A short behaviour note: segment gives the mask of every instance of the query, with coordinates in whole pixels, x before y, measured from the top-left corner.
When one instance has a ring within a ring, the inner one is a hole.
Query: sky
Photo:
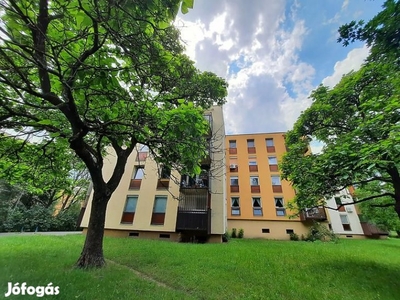
[[[311,101],[308,97],[311,91],[321,83],[332,87],[339,82],[342,75],[358,69],[368,54],[368,49],[363,43],[357,42],[345,48],[337,42],[338,35],[337,31],[340,26],[353,20],[361,19],[368,21],[382,9],[383,0],[297,0],[195,0],[193,9],[184,15],[179,14],[175,24],[181,31],[182,39],[186,46],[186,52],[200,70],[213,72],[226,79],[229,84],[227,102],[224,106],[224,114],[226,134],[257,133],[286,131],[290,129],[302,111],[311,105]]]

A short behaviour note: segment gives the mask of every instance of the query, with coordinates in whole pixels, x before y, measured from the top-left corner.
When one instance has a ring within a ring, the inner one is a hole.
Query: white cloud
[[[369,53],[369,50],[367,46],[362,46],[364,47],[354,49],[349,52],[344,60],[336,62],[334,69],[334,73],[330,76],[323,79],[322,83],[328,86],[333,87],[341,80],[342,76],[348,73],[353,70],[355,71],[359,70],[362,64]]]
[[[310,33],[304,21],[295,14],[301,5],[295,0],[291,7],[286,7],[286,1],[273,1],[255,0],[251,2],[239,0],[220,0],[218,1],[195,1],[196,7],[189,14],[179,17],[177,23],[182,32],[182,39],[186,42],[188,55],[194,60],[198,69],[211,71],[225,78],[229,82],[228,101],[224,108],[226,133],[241,133],[283,131],[290,129],[302,110],[306,109],[311,102],[307,95],[313,90],[316,72],[314,66],[301,60],[299,56],[305,37]],[[334,74],[326,78],[324,83],[334,84],[339,80],[343,73],[359,66],[369,50],[365,48],[352,50],[345,60],[336,64]],[[348,9],[348,1],[344,0],[341,11]]]

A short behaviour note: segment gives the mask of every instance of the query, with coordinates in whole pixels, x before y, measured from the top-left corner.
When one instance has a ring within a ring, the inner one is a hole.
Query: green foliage
[[[237,229],[236,228],[232,228],[231,234],[231,238],[237,238]]]
[[[299,241],[299,236],[295,233],[290,233],[290,240],[295,241]]]
[[[239,238],[243,238],[244,236],[244,231],[241,227],[238,232],[237,238],[238,237]]]
[[[206,137],[208,126],[203,117],[204,110],[225,103],[227,84],[225,80],[209,72],[201,72],[183,52],[184,48],[180,42],[179,32],[172,23],[179,9],[184,13],[193,7],[193,0],[110,1],[106,0],[90,1],[53,1],[11,0],[2,2],[0,20],[3,25],[0,40],[0,128],[14,130],[21,136],[33,133],[40,133],[44,139],[43,149],[70,148],[85,165],[92,179],[94,194],[99,200],[92,206],[102,208],[100,213],[92,216],[93,222],[105,223],[101,220],[108,201],[120,182],[128,157],[138,144],[147,145],[156,160],[171,168],[190,174],[199,173],[199,162],[204,158],[207,144]],[[110,151],[114,152],[117,162],[109,179],[102,177],[104,158]],[[90,225],[88,230],[100,230],[102,226]],[[101,241],[95,241],[96,246],[101,248]]]
[[[400,177],[399,173],[400,149],[400,98],[399,53],[400,6],[399,1],[387,0],[380,13],[367,23],[354,21],[341,27],[339,41],[346,45],[356,40],[366,41],[371,48],[371,53],[366,62],[359,71],[349,73],[333,88],[321,85],[311,93],[312,105],[303,112],[287,136],[288,153],[284,157],[281,166],[283,178],[291,180],[298,192],[295,199],[297,206],[302,209],[324,204],[324,197],[330,197],[340,190],[353,185],[362,188],[370,182],[386,183],[391,189],[382,190],[380,194],[375,194],[363,199],[357,199],[361,202],[365,200],[388,196],[392,198],[392,204],[396,204],[397,214],[400,218]],[[309,142],[314,139],[321,141],[325,145],[321,154],[304,155]]]
[[[362,20],[357,22],[353,21],[340,27],[339,32],[340,36],[337,41],[340,42],[345,46],[357,40],[366,42],[371,49],[371,54],[368,60],[395,61],[399,66],[400,48],[400,40],[399,36],[400,24],[400,2],[397,0],[387,0],[383,5],[383,10],[366,23]]]
[[[369,201],[360,203],[359,206],[361,213],[360,219],[363,221],[367,221],[372,223],[376,225],[383,230],[388,231],[400,231],[400,220],[397,215],[393,207],[393,198],[386,196],[377,199],[373,199]],[[362,188],[356,189],[355,194],[357,198],[361,199],[365,198],[370,197],[377,194],[381,194],[385,191],[392,191],[393,189],[391,186],[384,183],[371,182],[366,185]]]
[[[309,231],[306,236],[302,236],[302,240],[305,241],[309,241],[313,242],[318,241],[328,241],[337,243],[339,240],[338,236],[335,235],[332,230],[331,230],[324,225],[326,224],[317,223],[319,222],[314,222],[312,226],[309,229]],[[297,239],[298,241],[298,237],[297,235]]]

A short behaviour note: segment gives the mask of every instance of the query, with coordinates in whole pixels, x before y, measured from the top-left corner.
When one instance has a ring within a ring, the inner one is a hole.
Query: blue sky
[[[200,69],[214,72],[228,81],[229,85],[227,103],[224,107],[226,134],[285,131],[291,128],[302,110],[306,109],[312,103],[307,97],[313,89],[321,83],[332,87],[339,81],[342,75],[354,69],[358,69],[368,54],[368,48],[360,42],[345,48],[336,42],[338,35],[337,30],[339,26],[353,20],[363,19],[367,21],[379,12],[384,1],[356,0],[326,0],[322,1],[312,0],[269,1],[265,0],[195,0],[195,7],[185,15],[179,15],[175,25],[182,31],[182,39],[186,45],[188,55],[196,62],[196,66]]]

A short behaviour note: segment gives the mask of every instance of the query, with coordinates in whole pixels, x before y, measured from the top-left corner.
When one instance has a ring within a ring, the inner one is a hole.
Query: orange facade
[[[289,201],[293,200],[295,193],[289,182],[280,179],[278,164],[286,150],[284,138],[284,132],[278,133],[227,135],[225,139],[227,152],[226,156],[227,166],[227,207],[228,225],[230,220],[259,220],[282,221],[299,221],[299,218],[288,218],[294,213],[287,210],[286,206]]]

